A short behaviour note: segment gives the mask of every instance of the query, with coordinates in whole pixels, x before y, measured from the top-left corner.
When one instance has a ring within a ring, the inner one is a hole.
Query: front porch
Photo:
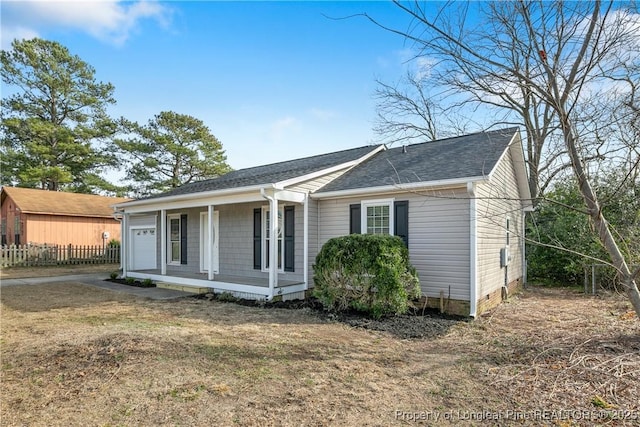
[[[270,300],[269,289],[269,277],[264,278],[235,276],[231,275],[215,274],[213,279],[209,281],[207,273],[180,272],[173,271],[163,275],[160,269],[147,269],[127,272],[127,276],[139,279],[149,279],[155,281],[197,288],[210,288],[212,292],[219,293],[227,292],[238,298],[257,300]],[[279,296],[284,300],[299,299],[305,299],[306,283],[298,281],[279,279],[274,289],[274,297]]]

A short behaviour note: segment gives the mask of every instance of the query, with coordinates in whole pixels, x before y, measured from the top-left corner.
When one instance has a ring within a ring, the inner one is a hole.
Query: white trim
[[[469,239],[470,249],[469,259],[470,275],[470,288],[469,292],[470,308],[470,316],[475,318],[477,315],[477,307],[479,286],[477,282],[478,278],[478,263],[477,230],[477,204],[475,190],[475,184],[469,182],[467,189],[470,196],[469,201],[469,229],[470,235]]]
[[[160,244],[161,252],[161,263],[160,261],[161,269],[161,274],[164,275],[166,274],[166,269],[167,261],[166,263],[167,255],[166,251],[167,247],[167,241],[166,237],[167,230],[166,213],[166,209],[161,209],[161,225],[160,230],[161,246]]]
[[[121,247],[121,265],[123,278],[127,276],[128,266],[128,257],[130,252],[127,248],[128,243],[129,245],[129,240],[127,236],[128,231],[129,213],[122,214],[121,229],[121,240],[122,238]]]
[[[213,206],[209,205],[207,211],[200,212],[199,233],[200,242],[199,246],[200,272],[208,274],[208,280],[213,280],[213,275],[219,273],[219,250],[216,250],[219,239],[219,211],[213,210]],[[204,246],[206,241],[210,242],[208,256],[209,254],[209,269],[205,269],[205,261],[207,254],[204,249]],[[203,232],[205,221],[207,222],[207,235],[205,236]],[[213,217],[213,221],[209,219]]]
[[[269,290],[270,300],[274,295],[274,290],[277,286],[278,282],[278,272],[277,251],[278,235],[277,237],[278,223],[278,217],[277,215],[279,211],[278,200],[275,195],[270,199],[271,211],[276,213],[275,217],[271,215],[269,235],[270,237],[270,254],[269,277]],[[284,268],[284,259],[282,265]],[[282,244],[284,244],[284,240]]]
[[[274,192],[275,197],[280,201],[290,202],[297,203],[302,203],[305,198],[305,193],[288,190],[280,190]]]
[[[266,258],[267,250],[267,241],[271,239],[270,235],[271,229],[266,230],[266,223],[267,213],[269,213],[270,219],[270,226],[272,225],[273,221],[272,211],[270,206],[262,206],[261,219],[261,271],[266,272],[270,271],[271,262],[273,257],[271,251],[271,247],[269,247],[269,259]],[[282,268],[277,268],[277,273],[284,273],[284,236],[283,234],[284,230],[281,230],[281,236],[276,239],[276,250],[275,252],[276,266],[278,265],[277,254],[277,241],[280,240],[282,247],[280,264]],[[284,205],[278,205],[277,213],[282,215],[284,222]],[[278,229],[278,219],[276,215],[276,236]],[[267,262],[268,260],[269,267],[267,267]],[[267,233],[269,233],[269,237],[267,237]]]
[[[219,211],[214,211],[214,205],[208,205],[208,218],[209,222],[208,231],[208,237],[210,244],[210,253],[208,277],[209,280],[213,280],[214,274],[219,273]]]
[[[226,282],[222,281],[212,281],[174,276],[170,276],[150,273],[136,272],[129,272],[129,277],[144,279],[148,278],[157,282],[164,282],[181,285],[197,287],[206,287],[217,290],[242,293],[255,294],[269,300],[275,295],[284,295],[304,291],[304,284],[288,285],[276,288],[273,292],[267,287]]]
[[[379,152],[386,150],[385,145],[379,145],[363,156],[357,159],[334,166],[318,171],[286,180],[277,182],[275,187],[282,188],[304,182],[345,169],[350,168],[359,164],[373,156]]]
[[[257,185],[236,188],[238,187],[224,189],[178,195],[172,195],[147,199],[137,200],[115,204],[113,205],[114,209],[124,209],[130,212],[132,211],[130,209],[126,209],[134,206],[153,205],[159,204],[173,206],[173,202],[187,200],[213,198],[226,195],[238,195],[251,192],[265,188],[275,188],[274,184],[263,184]],[[196,206],[200,206],[204,203],[196,203]]]
[[[127,207],[125,210],[130,213],[144,213],[152,211],[156,211],[161,209],[172,210],[183,210],[205,206],[209,204],[220,205],[255,202],[260,202],[264,200],[258,191],[251,193],[245,193],[216,197],[200,197],[188,200],[173,202],[162,202],[149,204],[142,206]]]
[[[303,280],[305,285],[304,290],[308,290],[308,277],[309,237],[309,196],[310,195],[306,194],[303,206],[303,269]],[[294,245],[294,252],[295,250],[295,243]]]
[[[313,193],[311,196],[314,199],[343,198],[373,194],[395,193],[405,191],[416,191],[420,189],[436,189],[454,187],[465,187],[469,182],[485,181],[488,179],[482,175],[477,177],[461,178],[425,182],[421,182],[402,184],[398,184],[374,187],[368,187],[352,189]]]
[[[394,205],[395,199],[391,198],[392,199],[385,199],[365,200],[361,201],[361,234],[368,234],[367,219],[367,207],[384,206],[389,206],[389,235],[393,236],[395,232],[394,227]]]

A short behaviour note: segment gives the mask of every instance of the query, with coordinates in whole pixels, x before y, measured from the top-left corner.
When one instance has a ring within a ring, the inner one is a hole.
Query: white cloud
[[[316,108],[312,108],[309,112],[313,118],[323,121],[327,121],[337,117],[337,114],[333,111],[324,109]]]
[[[277,120],[271,124],[270,129],[269,135],[270,139],[276,142],[282,141],[285,137],[287,135],[293,132],[299,131],[301,128],[301,123],[295,118],[291,116],[288,116]]]
[[[164,27],[168,26],[171,18],[171,10],[164,5],[154,1],[121,2],[116,0],[82,1],[65,1],[42,0],[38,1],[6,2],[3,7],[2,43],[8,45],[15,38],[24,38],[39,34],[45,29],[52,28],[57,29],[61,28],[79,30],[103,41],[119,45],[127,41],[133,31],[137,29],[139,22],[145,19],[153,19],[160,25]]]

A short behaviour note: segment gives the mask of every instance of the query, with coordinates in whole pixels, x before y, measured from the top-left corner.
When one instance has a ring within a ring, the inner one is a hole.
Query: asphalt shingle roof
[[[500,130],[478,133],[405,146],[407,151],[403,153],[403,146],[382,151],[320,189],[318,193],[411,183],[476,177],[489,175],[516,132],[519,128],[514,127]]]
[[[30,213],[92,217],[101,217],[112,218],[114,210],[111,206],[118,203],[122,203],[131,199],[119,198],[85,194],[50,191],[26,188],[3,186],[2,190],[5,195],[11,197],[16,206],[24,213]]]
[[[186,184],[166,192],[148,197],[148,199],[188,194],[233,188],[238,188],[256,185],[274,183],[294,178],[352,161],[362,157],[376,149],[376,146],[365,146],[356,148],[310,157],[232,171],[220,177]]]

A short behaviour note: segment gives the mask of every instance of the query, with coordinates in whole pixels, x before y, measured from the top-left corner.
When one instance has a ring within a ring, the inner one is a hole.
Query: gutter
[[[237,188],[231,188],[219,190],[213,190],[205,192],[197,192],[185,194],[152,198],[132,201],[113,205],[114,209],[120,209],[134,206],[138,206],[148,204],[154,204],[166,202],[171,202],[194,199],[194,200],[223,195],[247,193],[258,190],[262,191],[266,188],[275,188],[275,184],[263,184]]]
[[[311,195],[312,199],[343,198],[368,194],[372,194],[389,193],[403,191],[414,191],[420,189],[432,189],[467,186],[468,184],[487,180],[487,176],[478,176],[474,177],[470,177],[431,181],[388,185],[382,186],[357,188],[324,192],[318,192]]]

